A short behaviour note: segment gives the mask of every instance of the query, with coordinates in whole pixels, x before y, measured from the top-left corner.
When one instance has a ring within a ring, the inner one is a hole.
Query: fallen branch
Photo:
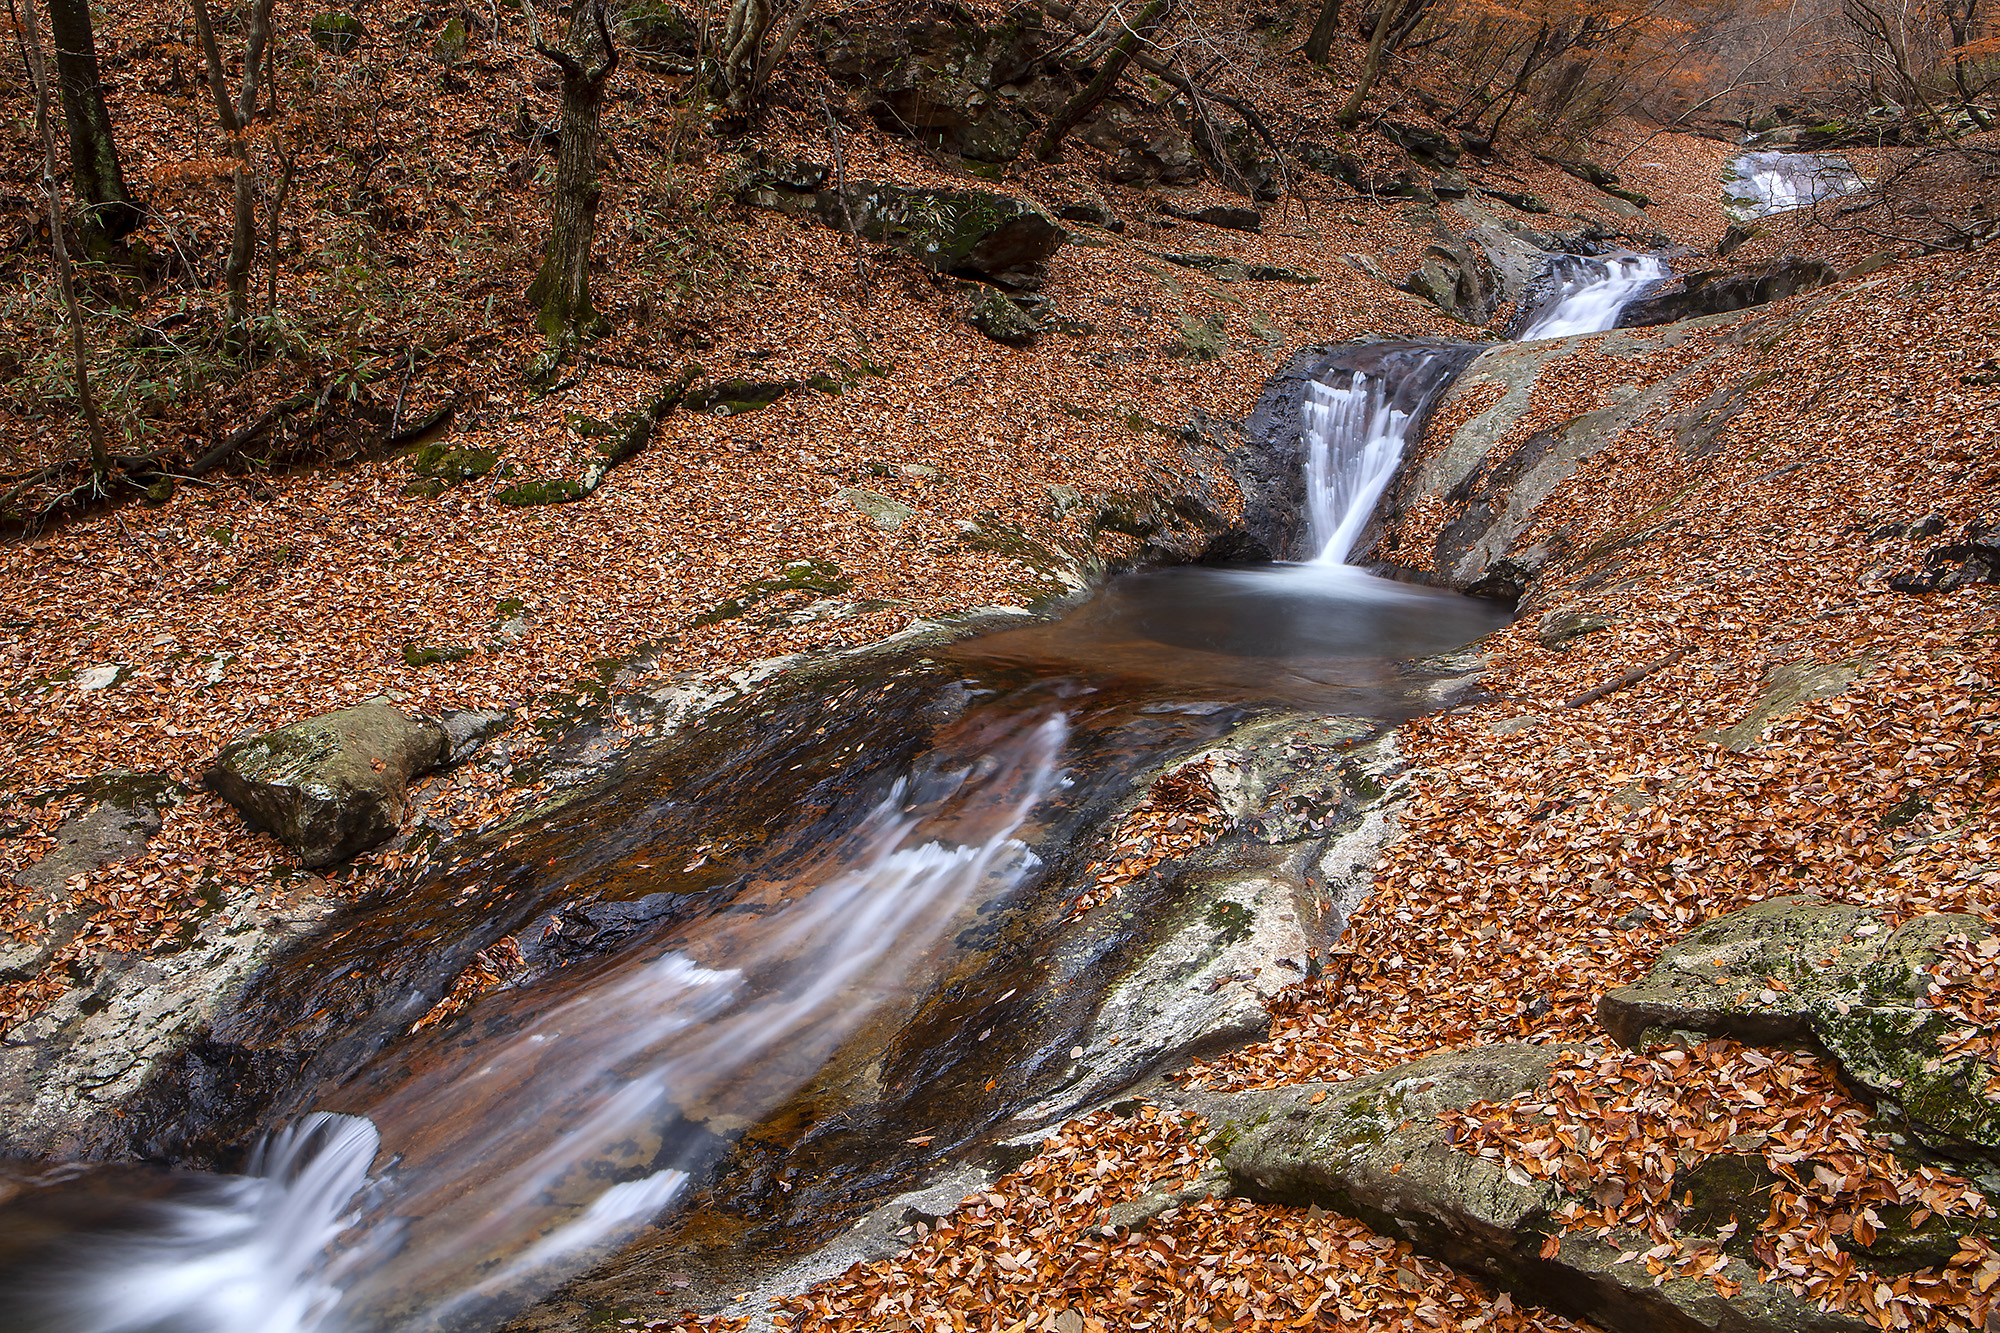
[[[1566,701],[1565,707],[1574,708],[1583,707],[1619,690],[1629,686],[1654,673],[1681,660],[1691,651],[1690,645],[1682,645],[1656,660],[1632,669],[1618,677]]]

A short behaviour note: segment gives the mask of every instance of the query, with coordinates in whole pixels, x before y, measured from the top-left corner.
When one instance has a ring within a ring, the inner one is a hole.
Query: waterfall
[[[1343,566],[1382,493],[1399,468],[1412,413],[1397,406],[1384,378],[1355,373],[1347,385],[1336,386],[1313,381],[1301,405],[1307,452],[1307,503],[1314,564]]]
[[[975,905],[1000,901],[1038,864],[1015,835],[1055,785],[1069,724],[1061,712],[995,718],[961,737],[963,767],[903,779],[770,910],[726,912],[681,948],[656,947],[479,1004],[486,1035],[474,1043],[442,1033],[400,1055],[363,1115],[316,1115],[269,1138],[245,1176],[199,1179],[195,1201],[154,1206],[131,1236],[82,1235],[51,1263],[46,1289],[33,1293],[26,1327],[70,1333],[412,1333],[496,1324],[631,1240],[671,1205],[716,1151],[726,1127],[752,1124],[811,1079],[842,1042],[907,984]]]
[[[1744,154],[1732,163],[1725,177],[1727,184],[1725,206],[1731,217],[1741,223],[1780,212],[1814,205],[1823,200],[1863,190],[1864,183],[1844,157],[1836,154],[1815,154],[1757,150]]]
[[[1556,289],[1546,303],[1535,312],[1516,340],[1530,341],[1604,331],[1615,327],[1619,311],[1649,285],[1670,275],[1666,264],[1656,257],[1629,254],[1604,257],[1563,256],[1551,267]]]

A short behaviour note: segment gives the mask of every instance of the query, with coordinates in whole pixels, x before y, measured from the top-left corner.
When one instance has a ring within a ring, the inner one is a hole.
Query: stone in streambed
[[[401,823],[408,781],[447,760],[452,747],[446,732],[432,720],[409,718],[382,698],[321,715],[232,743],[221,752],[206,781],[255,824],[268,830],[293,850],[302,866],[312,868],[340,863],[392,837]]]

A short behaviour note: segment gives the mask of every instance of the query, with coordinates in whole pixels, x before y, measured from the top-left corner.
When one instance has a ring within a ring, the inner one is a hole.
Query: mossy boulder
[[[1823,1313],[1782,1287],[1760,1281],[1752,1263],[1731,1255],[1717,1274],[1738,1286],[1729,1297],[1706,1279],[1654,1279],[1643,1265],[1620,1261],[1627,1251],[1650,1249],[1654,1239],[1636,1232],[1556,1234],[1557,1187],[1494,1160],[1463,1151],[1448,1140],[1440,1115],[1543,1088],[1558,1048],[1505,1044],[1437,1055],[1351,1082],[1301,1085],[1202,1101],[1233,1193],[1264,1202],[1327,1207],[1527,1300],[1620,1333],[1863,1333],[1870,1326],[1857,1317]],[[1717,1218],[1749,1215],[1761,1181],[1749,1168],[1733,1174],[1717,1170],[1687,1185]]]
[[[392,837],[401,824],[408,781],[445,761],[451,748],[446,732],[432,720],[408,717],[382,698],[237,740],[220,753],[206,783],[237,807],[249,821],[270,831],[293,850],[302,866],[312,868],[340,863]]]
[[[885,132],[913,139],[976,164],[1001,165],[1017,158],[1037,118],[1023,83],[1031,79],[1035,62],[1052,41],[1046,21],[1037,10],[1023,4],[1000,16],[979,15],[955,5],[939,5],[914,22],[882,23],[836,14],[818,29],[821,64],[834,79],[854,90],[872,120]]]
[[[412,479],[404,488],[404,495],[434,497],[453,487],[488,476],[499,463],[500,450],[432,443],[413,451],[408,458]]]
[[[1950,939],[1980,940],[1996,932],[1993,923],[1971,915],[1919,915],[1892,930],[1868,910],[1807,895],[1758,904],[1710,923],[1665,950],[1644,982],[1604,995],[1598,1016],[1615,1039],[1636,1049],[1651,1031],[1671,1029],[1753,1041],[1815,1044],[1837,1062],[1845,1079],[1870,1091],[1880,1112],[1901,1124],[1915,1140],[1948,1157],[2000,1167],[2000,1102],[1985,1095],[1986,1080],[1998,1073],[1969,1054],[1952,1054],[1948,1044],[1965,1025],[1928,1003],[1940,947]]]
[[[831,227],[899,248],[933,269],[994,282],[1011,289],[1038,289],[1042,280],[1042,266],[1064,241],[1064,230],[1037,205],[1003,194],[976,190],[917,188],[857,180],[840,189],[798,190],[767,173],[752,175],[738,191],[738,199],[753,205],[815,218]]]
[[[689,391],[681,404],[686,411],[718,416],[729,416],[762,410],[785,396],[807,386],[798,381],[756,381],[740,378],[732,378],[703,384]]]
[[[319,48],[338,55],[347,55],[357,51],[368,36],[366,27],[355,14],[339,11],[327,11],[313,17],[309,22],[308,29],[311,41]]]

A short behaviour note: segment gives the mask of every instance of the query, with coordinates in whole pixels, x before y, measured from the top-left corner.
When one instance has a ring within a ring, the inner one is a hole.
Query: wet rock
[[[1438,240],[1426,246],[1418,268],[1405,280],[1404,289],[1425,298],[1445,313],[1470,325],[1481,326],[1490,321],[1500,301],[1499,284],[1492,264],[1478,248],[1460,240]]]
[[[913,507],[876,492],[853,488],[840,488],[828,503],[832,506],[844,506],[858,511],[884,532],[895,532],[917,512]]]
[[[1711,270],[1690,274],[1628,304],[1619,312],[1618,327],[1635,327],[1667,323],[1748,308],[1826,286],[1838,278],[1838,270],[1822,261],[1787,258],[1741,270]]]
[[[254,823],[270,831],[295,852],[302,867],[335,865],[392,837],[401,823],[408,780],[442,763],[449,754],[449,738],[435,722],[409,717],[381,698],[234,742],[222,751],[206,781]]]
[[[1810,1042],[1836,1060],[1845,1079],[1870,1090],[1879,1111],[1901,1122],[1913,1138],[1944,1155],[2000,1166],[2000,1105],[1982,1095],[1990,1071],[1972,1055],[1952,1052],[1948,1042],[1963,1024],[1928,1004],[1939,947],[1947,940],[1979,941],[1992,933],[1992,924],[1973,916],[1934,913],[1913,918],[1892,931],[1866,909],[1802,895],[1773,900],[1713,921],[1667,949],[1641,984],[1608,993],[1599,1002],[1599,1019],[1618,1042],[1637,1048],[1651,1031],[1672,1030],[1732,1037],[1749,1042]]]
[[[1162,210],[1170,216],[1219,228],[1256,233],[1261,231],[1262,214],[1254,208],[1231,205],[1215,205],[1186,210],[1167,204]]]
[[[1031,345],[1040,333],[1037,323],[1027,310],[1006,296],[996,292],[983,296],[972,303],[965,316],[966,323],[995,342],[1018,348]]]
[[[1355,1217],[1425,1253],[1525,1299],[1599,1327],[1639,1333],[1802,1333],[1860,1333],[1869,1326],[1858,1319],[1823,1314],[1782,1288],[1762,1283],[1748,1264],[1732,1257],[1720,1274],[1742,1285],[1737,1295],[1726,1298],[1707,1280],[1679,1279],[1656,1284],[1643,1265],[1619,1262],[1624,1251],[1651,1247],[1638,1233],[1564,1235],[1550,1258],[1542,1256],[1558,1195],[1551,1183],[1507,1171],[1501,1162],[1463,1153],[1447,1142],[1438,1115],[1486,1101],[1502,1101],[1545,1084],[1556,1048],[1506,1044],[1443,1054],[1346,1083],[1312,1084],[1214,1099],[1204,1105],[1233,1192],[1252,1199],[1294,1206],[1314,1205]]]

